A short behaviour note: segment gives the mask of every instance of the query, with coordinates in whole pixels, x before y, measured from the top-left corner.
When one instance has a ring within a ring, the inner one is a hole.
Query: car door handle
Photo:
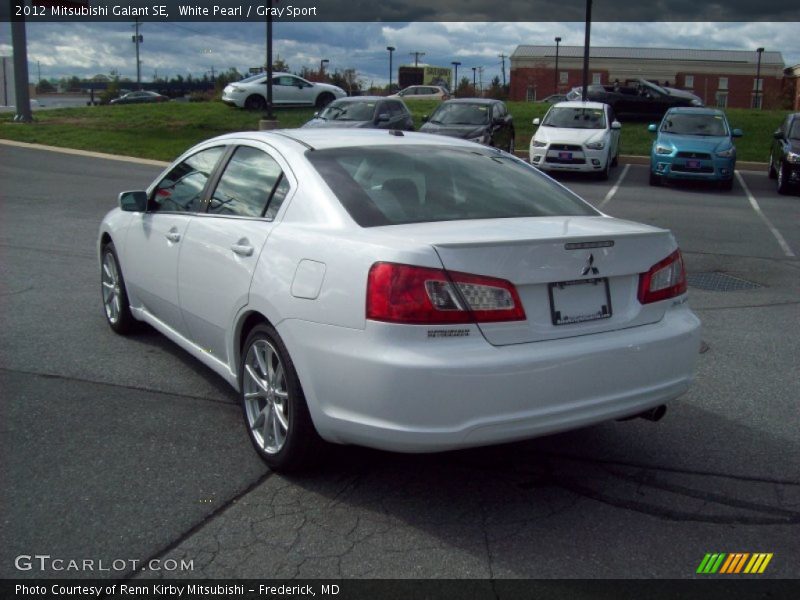
[[[179,242],[181,238],[181,234],[176,230],[170,230],[166,235],[165,237],[171,242],[175,243]]]
[[[241,256],[250,256],[253,254],[254,248],[248,244],[237,243],[231,246],[231,250],[235,253]]]

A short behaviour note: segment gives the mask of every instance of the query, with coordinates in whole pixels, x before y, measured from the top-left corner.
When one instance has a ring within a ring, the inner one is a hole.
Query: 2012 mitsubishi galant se
[[[272,468],[288,470],[312,460],[323,440],[399,451],[426,452],[507,442],[641,414],[660,416],[664,403],[682,394],[689,387],[699,346],[700,323],[687,304],[685,269],[671,232],[606,216],[524,161],[499,150],[452,138],[394,131],[304,130],[226,134],[193,147],[163,172],[147,190],[120,193],[120,206],[103,218],[98,241],[104,311],[112,330],[124,334],[144,320],[227,380],[240,394],[246,426],[256,450]]]

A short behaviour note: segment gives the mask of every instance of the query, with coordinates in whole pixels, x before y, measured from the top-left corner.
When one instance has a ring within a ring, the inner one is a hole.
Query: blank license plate
[[[700,169],[702,165],[700,160],[688,160],[687,163],[687,168],[694,169]]]
[[[549,283],[549,292],[552,322],[556,326],[610,318],[612,314],[608,278],[592,278],[594,279],[578,280],[553,283]]]
[[[571,152],[559,152],[559,158],[563,160],[571,160],[573,156]]]

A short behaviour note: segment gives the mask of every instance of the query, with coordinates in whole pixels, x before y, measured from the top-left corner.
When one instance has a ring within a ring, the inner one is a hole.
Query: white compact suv
[[[616,166],[619,153],[620,123],[615,120],[612,108],[607,104],[595,102],[567,101],[553,105],[548,111],[543,120],[537,118],[532,121],[534,125],[539,126],[530,142],[530,163],[543,171],[575,171],[596,173],[601,179],[607,179],[611,167]]]
[[[346,92],[339,87],[327,84],[311,82],[293,74],[277,72],[273,74],[273,104],[288,106],[314,106],[318,108],[322,108],[334,100],[347,96]],[[230,84],[224,88],[222,98],[223,102],[241,108],[252,110],[262,110],[266,108],[267,88],[267,76],[264,72],[234,83]]]

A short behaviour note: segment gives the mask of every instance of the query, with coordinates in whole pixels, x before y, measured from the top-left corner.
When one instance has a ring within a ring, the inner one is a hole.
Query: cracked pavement
[[[269,473],[250,448],[234,393],[216,376],[153,331],[125,339],[113,335],[103,321],[94,246],[97,225],[120,189],[140,189],[157,174],[158,168],[0,146],[0,174],[5,186],[0,212],[0,428],[1,507],[0,577],[71,576],[310,578],[535,578],[692,577],[705,552],[774,552],[766,577],[796,577],[800,545],[800,444],[798,437],[800,287],[798,259],[785,258],[737,185],[731,195],[692,189],[648,189],[645,169],[633,166],[605,212],[672,228],[684,250],[689,272],[723,271],[760,284],[759,289],[724,293],[690,289],[690,302],[703,321],[707,351],[700,356],[696,383],[659,424],[638,420],[611,423],[516,444],[433,455],[401,455],[350,447],[331,447],[315,472],[289,477]],[[20,553],[44,553],[65,558],[193,560],[194,570],[183,572],[44,573],[15,571],[12,560]],[[795,251],[800,249],[800,202],[778,196],[763,173],[743,173],[748,186]],[[615,181],[606,184],[571,178],[563,182],[597,205]],[[47,171],[32,171],[45,160]]]

